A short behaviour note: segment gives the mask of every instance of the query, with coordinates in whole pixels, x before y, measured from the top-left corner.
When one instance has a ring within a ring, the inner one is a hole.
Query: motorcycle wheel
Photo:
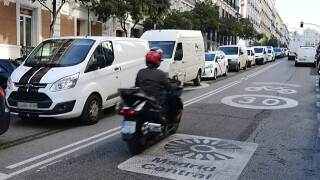
[[[144,141],[140,139],[138,133],[135,133],[132,139],[128,140],[127,142],[129,150],[130,151],[132,155],[134,155],[142,153],[145,147],[145,142],[142,142]]]

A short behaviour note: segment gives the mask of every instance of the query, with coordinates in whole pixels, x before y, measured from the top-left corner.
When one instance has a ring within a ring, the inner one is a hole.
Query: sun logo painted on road
[[[165,150],[171,154],[173,154],[180,157],[197,160],[224,160],[233,159],[233,157],[223,154],[223,150],[234,150],[241,149],[241,148],[237,146],[223,141],[208,139],[181,139],[179,140],[171,141],[164,146]]]

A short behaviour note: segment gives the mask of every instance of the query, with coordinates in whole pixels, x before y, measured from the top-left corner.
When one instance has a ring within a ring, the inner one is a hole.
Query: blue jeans
[[[180,89],[176,89],[171,92],[166,94],[166,99],[164,104],[163,105],[163,112],[167,113],[170,108],[171,111],[171,118],[177,116],[179,114],[178,99],[181,93],[181,91]]]

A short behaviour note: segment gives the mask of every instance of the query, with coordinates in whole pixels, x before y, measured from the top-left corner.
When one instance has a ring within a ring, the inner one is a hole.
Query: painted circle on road
[[[236,95],[225,97],[221,100],[222,103],[235,107],[253,109],[281,109],[290,108],[294,107],[298,105],[298,102],[295,100],[283,97],[273,96],[267,95],[247,94],[245,95]]]

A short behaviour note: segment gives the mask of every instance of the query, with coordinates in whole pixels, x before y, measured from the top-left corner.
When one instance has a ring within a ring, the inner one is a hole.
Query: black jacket
[[[138,87],[148,95],[153,97],[158,100],[159,103],[162,104],[165,102],[165,90],[166,90],[170,91],[175,89],[178,87],[178,83],[171,83],[169,79],[168,78],[167,74],[160,70],[156,68],[150,67],[146,67],[148,68],[141,69],[138,73],[136,79],[135,86]]]

